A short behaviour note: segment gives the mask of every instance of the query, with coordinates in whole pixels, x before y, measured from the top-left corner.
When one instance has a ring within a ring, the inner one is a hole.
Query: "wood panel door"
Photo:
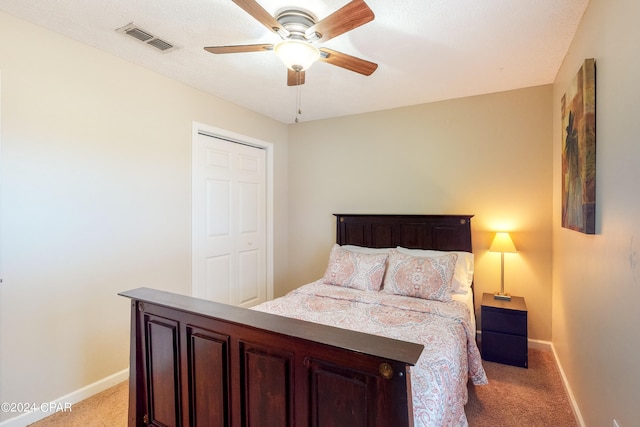
[[[266,157],[264,149],[198,133],[194,163],[194,223],[194,296],[219,302],[247,307],[263,302],[267,297],[266,246]]]

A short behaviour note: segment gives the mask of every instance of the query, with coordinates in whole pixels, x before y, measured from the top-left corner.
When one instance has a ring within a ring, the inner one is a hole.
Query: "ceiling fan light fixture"
[[[276,54],[285,65],[290,69],[297,72],[303,71],[309,68],[320,56],[319,50],[314,46],[306,41],[289,39],[281,41],[274,46],[274,50]]]

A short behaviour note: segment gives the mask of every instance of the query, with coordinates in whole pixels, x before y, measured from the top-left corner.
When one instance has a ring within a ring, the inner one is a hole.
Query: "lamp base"
[[[494,299],[505,300],[509,301],[511,300],[511,296],[508,294],[507,294],[496,292],[494,295]]]

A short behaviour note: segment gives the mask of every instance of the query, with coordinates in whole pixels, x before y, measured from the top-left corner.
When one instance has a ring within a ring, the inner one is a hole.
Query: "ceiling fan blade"
[[[316,33],[320,35],[317,42],[323,42],[356,28],[373,20],[375,16],[373,12],[363,0],[354,0],[307,29],[306,34],[309,37]]]
[[[283,33],[288,35],[289,33],[276,19],[254,0],[231,0],[255,19],[270,30],[281,35]]]
[[[319,59],[324,62],[340,67],[368,76],[372,74],[377,69],[378,64],[359,58],[326,48],[320,48],[321,55]]]
[[[255,44],[251,45],[244,45],[224,46],[204,47],[205,50],[211,53],[217,54],[238,53],[251,52],[268,51],[273,49],[274,44]]]
[[[301,85],[305,83],[305,71],[303,71],[297,72],[287,68],[287,85],[290,86],[294,86]]]

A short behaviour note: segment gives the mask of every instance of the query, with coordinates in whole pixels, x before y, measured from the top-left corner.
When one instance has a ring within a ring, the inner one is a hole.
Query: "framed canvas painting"
[[[595,95],[595,59],[586,59],[567,91],[561,99],[562,129],[562,227],[588,234],[595,234],[596,161],[596,125],[595,116],[596,112]]]

